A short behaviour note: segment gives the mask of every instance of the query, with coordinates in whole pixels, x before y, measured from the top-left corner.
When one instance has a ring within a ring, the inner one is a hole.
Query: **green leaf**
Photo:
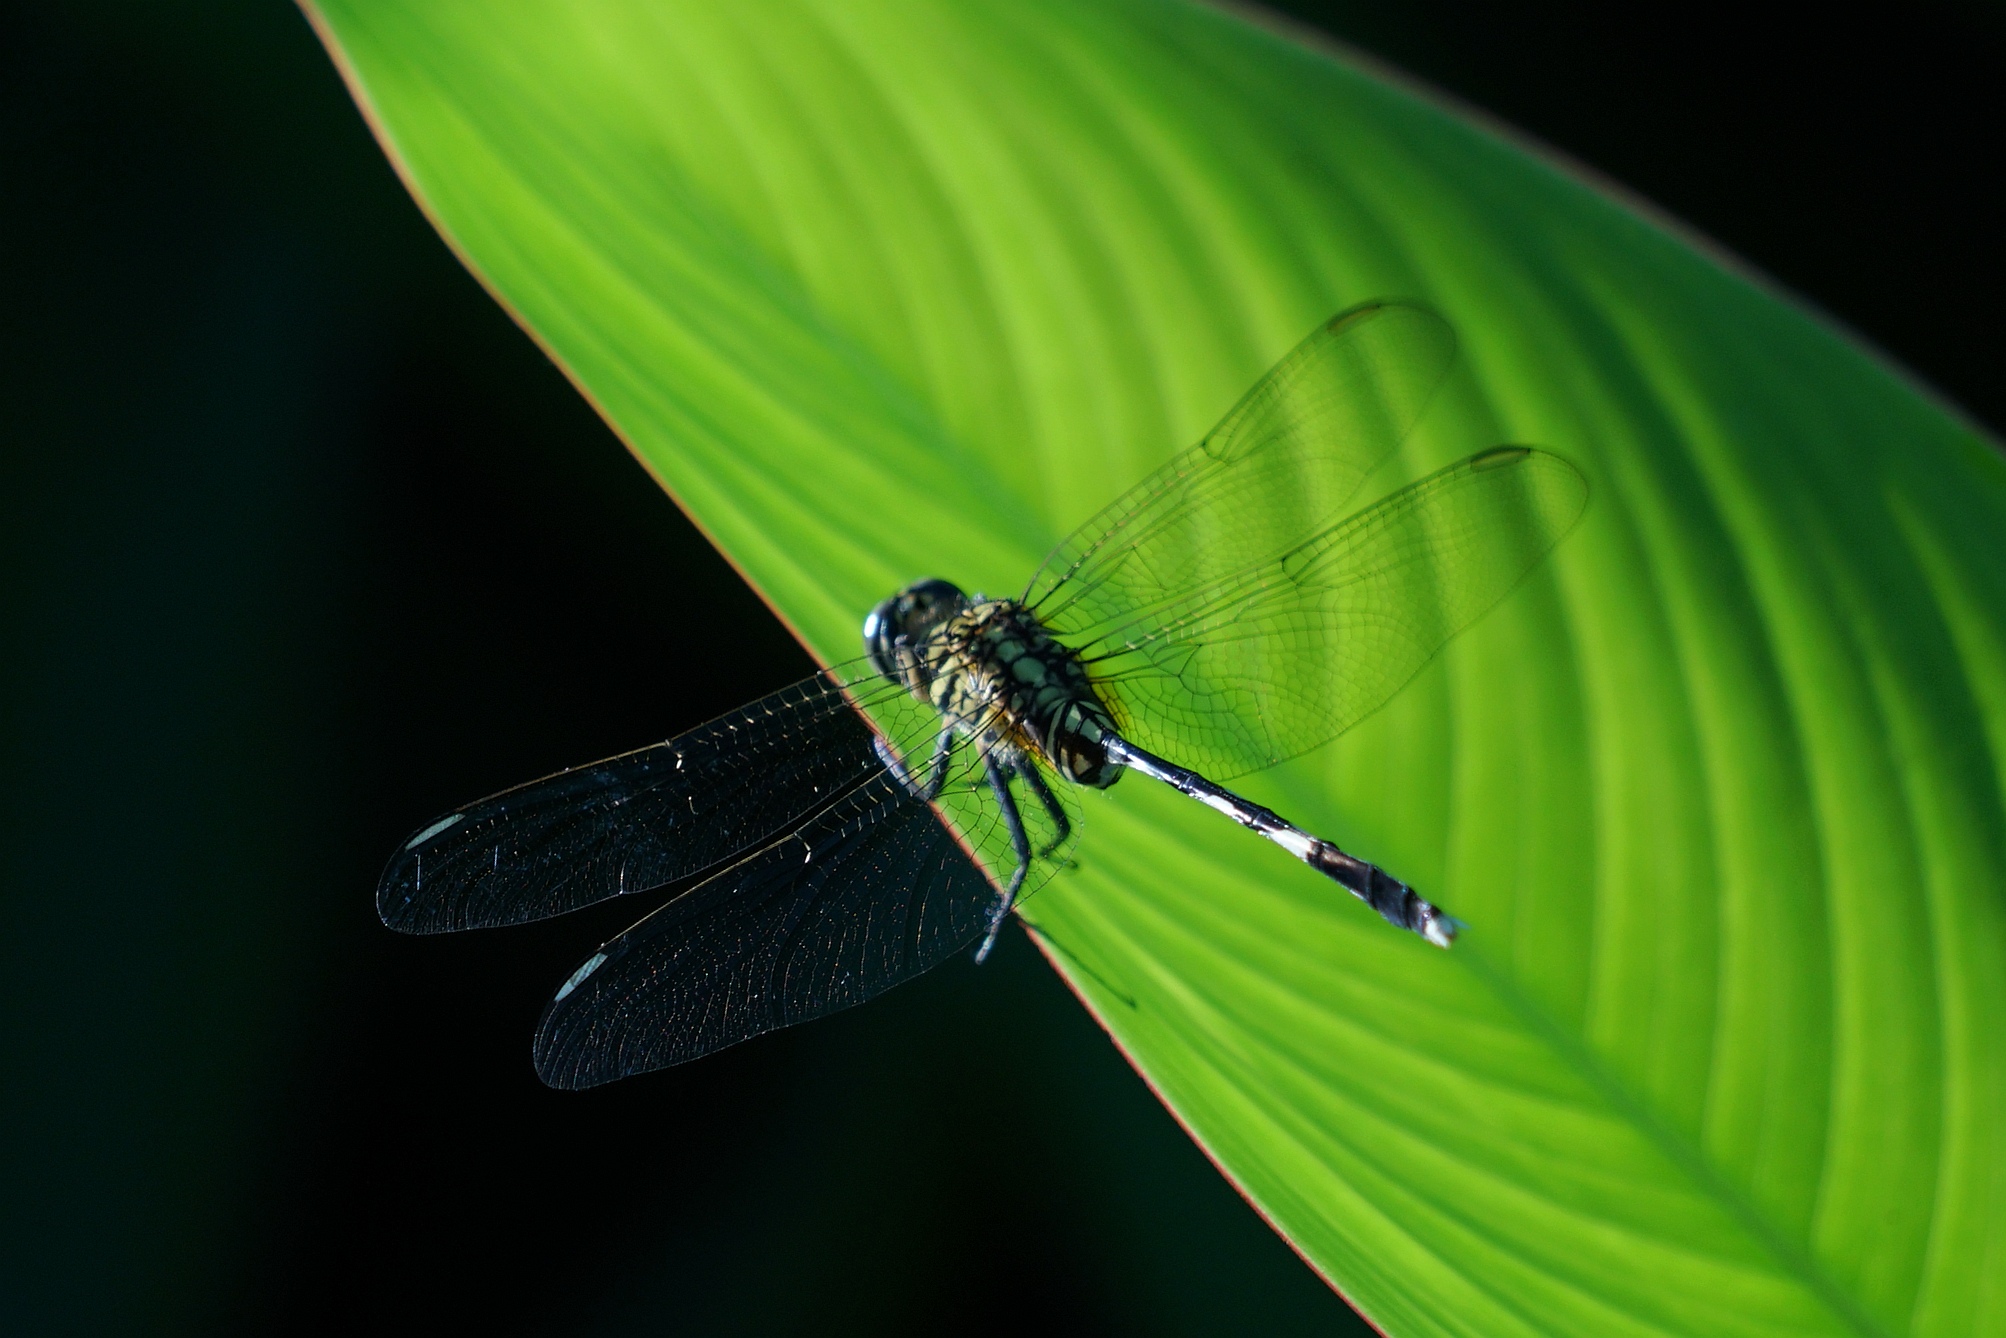
[[[869,605],[916,575],[1008,592],[1067,529],[1207,428],[1271,362],[1332,311],[1379,294],[1426,299],[1458,326],[1463,360],[1408,447],[1367,496],[1496,441],[1533,442],[1579,464],[1595,489],[1588,517],[1550,563],[1379,714],[1334,746],[1257,780],[1254,796],[1384,864],[1472,925],[1452,954],[1391,931],[1300,864],[1161,788],[1130,783],[1089,801],[1081,867],[1031,903],[1070,979],[1165,1101],[1262,1212],[1371,1319],[1392,1334],[1969,1334],[2006,1328],[2006,467],[1974,429],[1827,325],[1614,193],[1347,59],[1203,7],[1124,0],[1036,5],[319,2],[315,16],[394,159],[444,233],[782,615],[823,658],[848,658]]]

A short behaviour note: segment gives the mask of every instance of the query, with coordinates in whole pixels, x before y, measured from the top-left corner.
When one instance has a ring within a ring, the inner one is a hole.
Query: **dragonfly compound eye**
[[[937,626],[965,608],[968,600],[960,589],[944,579],[930,578],[913,583],[878,604],[866,618],[862,629],[865,652],[878,672],[889,680],[903,681],[897,646],[902,641],[908,647],[918,647]]]

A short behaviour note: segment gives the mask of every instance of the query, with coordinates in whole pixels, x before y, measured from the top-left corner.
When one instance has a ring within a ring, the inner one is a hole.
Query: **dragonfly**
[[[1167,784],[1275,844],[1401,928],[1446,949],[1461,925],[1391,873],[1228,789],[1224,783],[1322,747],[1384,705],[1456,635],[1504,599],[1575,525],[1588,503],[1586,479],[1564,458],[1526,446],[1494,446],[1351,511],[1351,499],[1406,438],[1455,360],[1455,335],[1442,317],[1416,304],[1380,300],[1331,317],[1266,373],[1204,438],[1126,491],[1055,547],[1016,598],[990,598],[929,576],[879,602],[863,622],[864,655],[650,747],[508,789],[426,824],[393,855],[377,889],[377,911],[390,929],[426,934],[531,922],[621,897],[657,894],[659,906],[586,959],[547,1003],[533,1042],[535,1070],[546,1084],[575,1090],[682,1063],[774,1030],[859,1004],[967,950],[986,959],[1009,915],[1072,856],[1086,795],[1135,774]]]

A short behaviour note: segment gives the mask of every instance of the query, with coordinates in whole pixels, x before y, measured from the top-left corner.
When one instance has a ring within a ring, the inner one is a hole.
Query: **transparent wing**
[[[858,663],[816,675],[663,743],[516,787],[448,815],[417,833],[391,860],[379,884],[377,905],[384,924],[409,933],[431,933],[518,923],[561,914],[619,895],[643,892],[700,873],[793,827],[884,771],[859,705],[904,749],[938,727],[938,716]]]
[[[948,958],[984,932],[1003,894],[984,868],[1010,867],[1009,843],[975,749],[963,742],[954,747],[942,807],[957,813],[954,833],[942,823],[931,805],[885,771],[793,832],[686,893],[602,947],[558,993],[544,1014],[533,1048],[537,1072],[552,1087],[581,1088],[684,1062],[766,1032],[859,1004]],[[1035,862],[1027,893],[1056,863],[1049,855]]]
[[[1587,503],[1587,482],[1576,468],[1559,457],[1522,447],[1499,447],[1451,465],[1300,543],[1274,560],[1224,580],[1165,596],[1121,622],[1104,623],[1081,651],[1127,738],[1220,780],[1259,769],[1322,745],[1382,706],[1449,640],[1500,601],[1576,523]]]
[[[1056,548],[1030,582],[1023,599],[1054,632],[1089,637],[1110,624],[1129,625],[1166,600],[1229,580],[1300,545],[1339,516],[1366,476],[1392,453],[1417,420],[1454,359],[1455,337],[1445,321],[1422,307],[1379,302],[1343,312],[1312,333],[1252,388],[1207,437],[1119,497]]]

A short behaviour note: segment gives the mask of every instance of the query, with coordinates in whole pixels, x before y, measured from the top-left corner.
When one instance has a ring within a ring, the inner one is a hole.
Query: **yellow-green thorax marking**
[[[1109,762],[1106,739],[1114,733],[1113,721],[1076,654],[1053,638],[1026,606],[1011,600],[969,599],[945,581],[917,582],[878,608],[866,625],[864,638],[880,670],[932,705],[948,722],[986,748],[1001,747],[1037,752],[1066,780],[1100,789],[1112,785],[1124,768]]]

